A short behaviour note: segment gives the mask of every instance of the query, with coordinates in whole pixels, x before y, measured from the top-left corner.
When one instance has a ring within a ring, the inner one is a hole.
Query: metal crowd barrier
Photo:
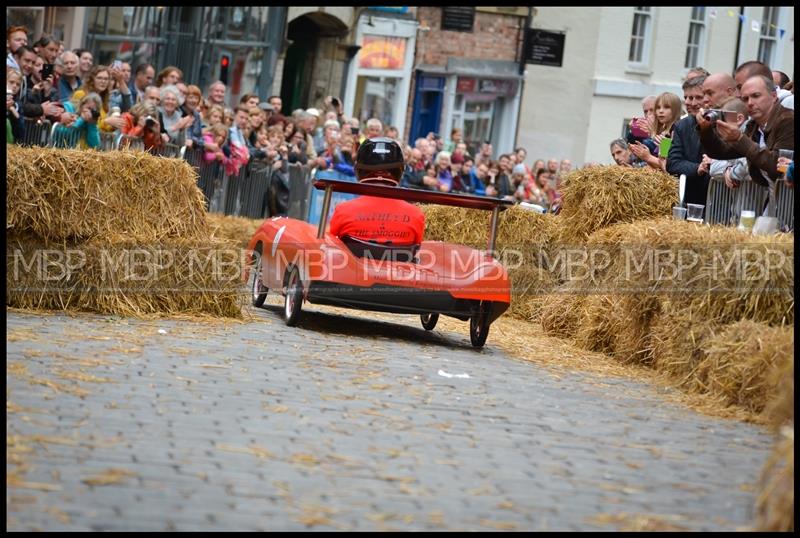
[[[179,146],[175,144],[170,143],[166,143],[161,145],[155,153],[157,155],[172,158],[180,158],[183,153],[182,148],[186,146]]]
[[[775,209],[775,217],[777,217],[779,222],[779,228],[783,231],[793,231],[794,213],[794,188],[789,188],[785,180],[779,180],[776,184],[776,189],[775,196],[776,200]]]
[[[249,218],[262,218],[266,216],[267,201],[272,173],[272,167],[265,164],[251,163],[249,178],[244,187],[243,200],[240,215]]]
[[[59,122],[54,123],[50,132],[48,145],[54,148],[60,148],[64,149],[77,148],[79,145],[81,133],[80,131],[74,128],[65,126]]]
[[[769,196],[769,189],[750,180],[748,181],[741,181],[738,188],[736,189],[733,210],[732,221],[734,225],[738,223],[742,210],[750,210],[754,211],[756,216],[761,215],[767,203]]]
[[[737,226],[743,210],[753,211],[756,216],[763,215],[766,208],[768,215],[778,217],[780,229],[786,231],[793,231],[794,201],[794,189],[788,187],[783,179],[776,181],[774,191],[771,197],[769,188],[754,182],[748,178],[740,182],[738,188],[730,189],[725,184],[723,176],[716,176],[711,178],[707,193],[704,222],[711,224],[719,224],[729,226]]]
[[[24,130],[22,140],[17,143],[26,146],[47,146],[50,140],[51,122],[47,120],[27,118],[23,118]]]
[[[704,222],[708,224],[720,224],[726,226],[734,225],[736,223],[732,220],[736,216],[734,212],[734,200],[736,191],[727,186],[722,176],[712,177],[709,183],[707,193],[705,208]]]
[[[139,137],[133,136],[120,133],[115,139],[114,145],[114,149],[120,150],[143,151],[145,150],[144,141]]]
[[[307,220],[308,210],[309,210],[313,186],[311,181],[317,169],[312,169],[306,165],[294,164],[290,164],[288,173],[289,187],[289,199],[288,216],[292,218],[303,220]]]
[[[112,132],[101,132],[99,133],[100,137],[100,145],[97,149],[101,151],[110,151],[115,149],[115,141],[116,135]]]

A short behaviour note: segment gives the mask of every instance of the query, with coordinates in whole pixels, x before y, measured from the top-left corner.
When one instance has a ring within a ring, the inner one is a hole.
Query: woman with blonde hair
[[[72,146],[74,138],[71,138],[70,133],[78,132],[78,147],[82,149],[91,148],[100,148],[100,139],[98,127],[98,122],[101,115],[102,99],[97,93],[92,92],[71,101],[64,102],[65,111],[77,114],[77,119],[68,127],[59,127],[54,135],[54,147]]]
[[[133,106],[128,113],[122,114],[127,123],[121,128],[121,133],[131,136],[140,137],[146,150],[154,153],[162,147],[163,141],[161,130],[161,126],[158,120],[158,111],[156,107],[153,103],[146,101],[141,101]]]
[[[97,124],[101,131],[106,132],[112,132],[120,128],[123,124],[123,120],[119,116],[111,117],[109,114],[109,105],[112,88],[111,82],[112,76],[111,70],[107,66],[101,65],[96,65],[91,70],[87,76],[83,81],[81,87],[73,93],[72,99],[76,104],[85,96],[90,93],[94,93],[98,95],[101,101],[100,116]],[[127,108],[130,109],[130,93],[123,94],[123,103],[127,102]]]
[[[655,117],[651,138],[657,148],[655,153],[651,152],[644,144],[637,142],[630,145],[631,152],[652,168],[666,171],[666,159],[671,143],[672,132],[676,123],[680,118],[682,111],[682,99],[677,95],[670,92],[664,92],[657,97],[654,105]]]

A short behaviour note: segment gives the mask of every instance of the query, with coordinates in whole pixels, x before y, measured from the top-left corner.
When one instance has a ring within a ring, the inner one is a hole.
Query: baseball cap
[[[318,118],[320,117],[320,113],[318,109],[314,108],[310,108],[306,110],[307,113],[312,115]]]
[[[274,108],[270,103],[266,102],[260,102],[258,105],[259,108],[263,110],[269,111],[273,111],[275,109]]]

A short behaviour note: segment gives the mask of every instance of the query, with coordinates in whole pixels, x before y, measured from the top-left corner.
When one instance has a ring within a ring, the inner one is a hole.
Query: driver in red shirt
[[[330,222],[330,233],[338,237],[349,236],[362,240],[375,242],[385,245],[396,245],[400,246],[420,244],[423,236],[425,223],[424,213],[418,207],[403,200],[366,196],[360,196],[355,199],[337,205]],[[404,162],[402,150],[395,140],[387,138],[374,138],[365,140],[359,148],[354,169],[359,182],[386,185],[397,186],[404,170]]]

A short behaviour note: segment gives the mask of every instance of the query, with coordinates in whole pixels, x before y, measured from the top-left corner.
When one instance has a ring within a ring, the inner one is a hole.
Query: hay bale
[[[205,203],[202,192],[196,186],[196,172],[185,160],[156,157],[146,152],[99,152],[91,150],[74,150],[8,145],[7,150],[7,231],[18,235],[32,233],[48,241],[74,241],[96,239],[117,234],[142,242],[157,241],[168,238],[207,239],[209,230],[205,218]]]
[[[569,339],[573,339],[578,329],[582,304],[586,299],[585,295],[567,285],[558,287],[553,294],[543,296],[540,303],[539,320],[545,334]]]
[[[793,354],[791,360],[786,361],[771,372],[769,383],[770,386],[775,388],[768,402],[764,411],[764,416],[768,418],[768,422],[775,431],[779,431],[780,427],[794,422],[794,361]]]
[[[506,251],[513,252],[516,258],[518,253],[522,253],[522,258],[526,263],[545,266],[557,227],[558,216],[550,214],[541,214],[515,205],[500,214],[496,243],[499,258],[503,259]],[[448,242],[470,246],[479,249],[486,249],[488,245],[488,235],[490,216],[489,212],[463,208],[424,204],[420,206],[425,215],[426,223],[424,236],[426,240]]]
[[[556,283],[549,271],[533,266],[524,265],[520,267],[509,270],[512,286],[512,296],[509,314],[515,318],[527,321],[534,321],[539,319],[544,296],[553,292],[556,287]]]
[[[787,363],[793,364],[793,350],[794,338],[792,327],[771,327],[765,323],[748,320],[742,320],[726,327],[707,342],[704,359],[698,364],[696,374],[692,379],[693,389],[697,392],[707,392],[721,397],[724,404],[740,406],[754,413],[761,413],[765,409],[769,398],[774,395],[776,387],[774,383],[775,371],[785,371]]]
[[[161,314],[204,314],[221,317],[240,318],[246,294],[241,281],[243,263],[241,250],[224,241],[175,239],[144,243],[117,238],[112,241],[96,241],[77,243],[48,244],[33,236],[11,236],[7,244],[7,281],[6,301],[8,306],[30,309],[49,309],[87,311],[134,316]]]
[[[654,217],[670,215],[672,206],[678,202],[678,186],[676,178],[668,174],[650,169],[636,169],[613,165],[581,169],[571,173],[562,188],[562,207],[559,217],[558,242],[563,245],[571,245],[582,244],[592,232],[615,223],[635,221]]]
[[[605,249],[611,261],[606,267],[592,267],[588,277],[574,284],[604,292],[608,290],[644,295],[670,294],[692,303],[698,314],[726,325],[745,318],[777,325],[792,324],[794,317],[794,294],[793,235],[779,234],[767,236],[752,236],[731,228],[699,225],[689,222],[662,218],[614,226],[595,232],[587,241],[587,248]]]
[[[760,482],[761,489],[756,502],[757,519],[755,531],[785,532],[794,530],[794,426],[785,426],[781,429],[780,436],[773,450],[762,471]]]
[[[253,219],[241,217],[228,216],[217,213],[207,213],[207,220],[209,224],[211,237],[226,241],[232,245],[236,245],[242,248],[246,248],[249,241],[265,219]]]
[[[650,341],[650,331],[652,320],[660,313],[661,305],[659,297],[643,295],[602,294],[591,294],[581,303],[578,326],[575,334],[575,345],[587,350],[602,352],[612,356],[623,363],[652,364],[652,347]]]
[[[721,327],[720,323],[707,319],[701,314],[703,307],[702,300],[689,301],[673,298],[665,298],[661,303],[661,312],[651,322],[650,341],[653,367],[673,379],[679,387],[686,388],[693,386],[692,379],[699,364],[704,360],[707,341],[715,336]]]

